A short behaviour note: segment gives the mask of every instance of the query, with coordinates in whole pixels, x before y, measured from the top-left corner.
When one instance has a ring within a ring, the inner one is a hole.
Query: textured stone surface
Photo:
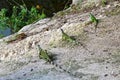
[[[114,9],[118,9],[116,8],[120,7],[118,2],[113,2],[104,7],[100,6],[98,7],[100,8],[94,8],[89,11],[87,8],[85,12],[82,12],[79,11],[75,13],[72,11],[66,15],[60,16],[57,14],[54,18],[50,19],[43,19],[36,23],[23,28],[17,33],[24,33],[28,36],[24,39],[20,40],[11,42],[12,43],[7,43],[5,42],[16,35],[16,34],[7,37],[2,39],[0,39],[0,80],[119,80],[120,78],[120,21],[120,14],[112,15],[110,11],[114,12],[111,10]],[[69,74],[52,65],[47,63],[43,60],[38,58],[38,51],[37,47],[38,43],[44,49],[48,50],[48,51],[56,56],[55,64],[56,63],[60,65],[65,69],[70,71],[71,73],[76,75],[76,77]],[[60,28],[62,28],[68,35],[73,36],[75,37],[77,41],[82,43],[86,47],[84,47],[80,45],[74,45],[74,43],[68,43],[64,41],[62,41],[62,38]],[[91,24],[89,18],[89,14],[90,12],[94,14],[98,19],[100,19],[96,33],[95,34],[94,27],[94,23]],[[110,14],[106,13],[105,11],[109,12]]]

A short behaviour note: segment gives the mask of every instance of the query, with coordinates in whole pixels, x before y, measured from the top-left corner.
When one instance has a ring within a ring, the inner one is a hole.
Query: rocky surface
[[[90,1],[85,0],[83,5],[78,7],[78,6],[75,6],[57,14],[52,18],[48,18],[41,20],[36,23],[26,26],[17,33],[7,37],[0,39],[0,80],[120,80],[120,5],[119,1],[112,1],[108,3],[108,4],[104,6],[99,2],[102,0],[94,0],[90,4]],[[76,76],[71,75],[50,64],[46,63],[43,59],[39,59],[38,50],[37,46],[38,44],[44,49],[57,56],[56,57],[55,63],[60,65],[65,69],[70,71],[70,72]],[[61,27],[65,32],[66,33],[71,36],[74,36],[77,41],[83,44],[84,45],[75,45],[74,43],[70,43],[62,40],[62,34],[60,30]],[[90,23],[89,14],[90,12],[94,14],[99,20],[99,22],[98,27],[96,33],[95,30],[94,23]],[[17,35],[21,33],[23,33],[28,36],[22,38],[16,39],[12,41],[11,40]],[[79,7],[82,7],[82,9],[80,8]]]

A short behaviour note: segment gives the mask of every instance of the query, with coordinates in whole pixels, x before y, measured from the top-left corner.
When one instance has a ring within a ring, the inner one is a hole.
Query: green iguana
[[[75,39],[72,38],[63,31],[63,29],[61,29],[62,35],[62,40],[64,40],[70,42],[76,42]]]
[[[94,54],[94,53],[88,50],[83,43],[79,42],[78,42],[74,39],[72,38],[63,31],[63,29],[61,29],[62,33],[62,39],[65,40],[69,42],[72,42],[76,44],[74,45],[79,45],[79,44],[86,50],[92,54]]]
[[[90,17],[91,21],[95,23],[95,33],[96,31],[99,20],[97,19],[96,18],[92,13],[90,13]]]
[[[43,50],[40,46],[41,45],[38,45],[39,51],[39,58],[45,60],[47,62],[52,62],[52,60],[48,54],[47,50]]]
[[[79,77],[69,71],[65,69],[59,65],[55,63],[54,62],[53,60],[48,53],[47,50],[43,50],[40,46],[41,45],[38,45],[39,51],[39,58],[45,60],[47,62],[48,62],[56,67],[57,67],[70,75],[74,76],[75,77]]]
[[[49,56],[47,50],[43,50],[40,46],[41,45],[38,45],[39,51],[39,58],[45,60],[47,62],[48,62],[56,67],[57,67],[65,72],[66,72],[71,75],[75,76],[75,75],[71,73],[72,72],[65,70],[67,69],[64,69],[59,65],[53,62],[53,59],[51,59],[50,54]]]

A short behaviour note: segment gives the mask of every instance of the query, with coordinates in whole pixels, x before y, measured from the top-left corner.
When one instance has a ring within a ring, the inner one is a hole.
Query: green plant
[[[107,3],[107,1],[106,0],[102,0],[102,4],[104,7]]]
[[[18,13],[18,7],[14,6],[13,7],[13,12],[11,16],[9,18],[8,23],[7,23],[9,27],[12,31],[12,33],[14,33],[21,29],[24,25],[27,25],[25,20],[24,20],[27,15],[25,14],[27,14],[27,10],[26,9],[21,7],[20,13]]]
[[[0,34],[0,38],[3,38],[5,36],[2,34]]]
[[[31,15],[28,16],[28,19],[27,24],[29,24],[35,21],[36,20],[42,19],[46,17],[45,13],[44,15],[44,9],[41,14],[38,14],[38,12],[36,8],[34,7],[32,7],[30,11],[27,13]]]
[[[5,16],[7,15],[5,15],[7,11],[6,9],[1,9],[0,14],[0,31],[4,32],[2,31],[4,30],[9,26],[6,24],[9,18]],[[4,37],[4,34],[0,33],[0,38]]]
[[[42,14],[39,14],[36,8],[34,7],[31,8],[30,11],[24,6],[20,5],[21,6],[13,6],[12,13],[12,15],[10,16],[6,16],[7,10],[8,9],[1,9],[0,14],[0,29],[3,30],[3,29],[10,28],[12,32],[13,33],[14,33],[18,31],[24,26],[29,24],[35,21],[36,20],[42,19],[46,17],[46,15],[45,15],[43,10]]]
[[[7,15],[6,14],[7,10],[5,9],[1,9],[0,14],[0,29],[5,30],[3,29],[7,29],[5,28],[9,26],[6,24],[9,18],[5,16]]]

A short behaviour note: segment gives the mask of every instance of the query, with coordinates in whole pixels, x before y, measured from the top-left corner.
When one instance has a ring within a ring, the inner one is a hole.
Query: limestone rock
[[[0,80],[119,80],[120,78],[120,21],[120,8],[119,4],[120,3],[112,1],[114,2],[109,2],[110,7],[100,5],[95,8],[93,7],[86,7],[75,11],[71,9],[70,11],[65,10],[63,13],[70,12],[61,16],[57,15],[51,19],[49,18],[41,20],[38,22],[27,26],[22,29],[17,33],[7,37],[0,39]],[[50,53],[56,55],[55,63],[60,65],[65,69],[70,71],[70,72],[76,76],[71,75],[50,64],[46,63],[43,59],[39,59],[38,49],[37,47],[38,43],[43,49],[45,49]],[[70,43],[62,40],[62,34],[60,30],[61,27],[64,30],[66,34],[75,38],[78,42],[82,43],[83,44],[75,45],[74,43]],[[90,19],[89,18],[89,13],[93,13],[97,19],[101,20],[98,24],[97,30],[95,33],[94,28],[94,23],[91,23]],[[11,42],[7,43],[7,40],[11,40],[16,35],[21,34],[19,33],[24,33],[28,36],[22,39],[18,39]],[[87,3],[82,6],[86,6]],[[116,3],[117,7],[113,5],[115,5]]]

